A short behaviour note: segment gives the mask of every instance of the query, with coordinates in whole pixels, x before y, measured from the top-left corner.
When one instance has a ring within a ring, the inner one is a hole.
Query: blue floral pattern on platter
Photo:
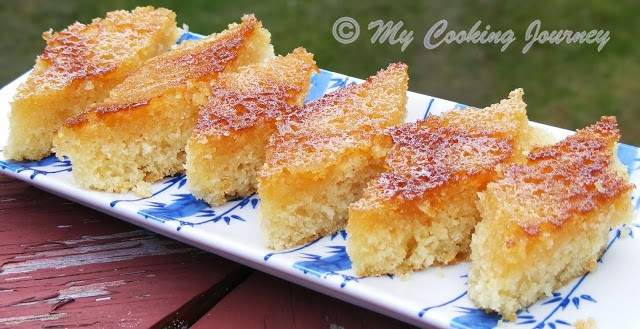
[[[346,251],[345,244],[333,245],[324,246],[323,250],[317,253],[305,252],[299,253],[301,260],[294,263],[293,268],[297,269],[306,274],[312,275],[321,278],[326,278],[330,276],[341,278],[340,288],[344,288],[348,282],[353,281],[358,282],[359,277],[350,274],[352,265],[351,261]],[[331,241],[335,240],[344,242],[347,238],[347,232],[343,229],[327,237]],[[305,249],[319,240],[317,240],[305,246]],[[302,248],[296,248],[298,252]]]
[[[249,196],[232,202],[226,210],[220,211],[210,208],[207,203],[196,198],[191,193],[171,194],[176,198],[169,203],[156,202],[150,201],[149,208],[144,208],[138,211],[140,215],[163,222],[170,221],[176,221],[180,225],[175,229],[179,230],[184,226],[197,226],[212,223],[222,222],[228,225],[233,221],[238,221],[245,222],[244,218],[234,212],[237,209],[242,209],[250,204],[254,210],[257,206],[259,200],[255,194]],[[189,220],[186,219],[195,217],[195,219]]]
[[[589,272],[576,279],[567,292],[553,292],[551,296],[538,302],[541,306],[549,305],[554,307],[547,313],[531,314],[528,309],[523,310],[517,314],[516,320],[512,324],[517,327],[527,327],[537,329],[541,329],[545,328],[555,329],[559,326],[572,326],[571,323],[559,317],[558,313],[565,311],[568,307],[573,306],[577,311],[585,303],[597,303],[596,299],[589,294],[585,293],[580,293],[579,289],[591,272]],[[456,306],[454,304],[467,295],[467,290],[451,299],[438,305],[430,306],[423,309],[418,313],[418,317],[423,317],[428,311],[444,307],[452,307],[464,314],[452,318],[450,324],[452,328],[468,329],[473,328],[496,328],[500,320],[502,320],[500,316],[494,313],[488,313],[480,309],[472,307]],[[640,224],[631,224],[615,230],[612,238],[608,243],[603,253],[598,262],[602,263],[607,252],[617,240],[621,238],[625,229],[629,237],[634,238],[633,231],[640,228]],[[466,280],[467,276],[464,275],[460,277]]]
[[[7,160],[0,160],[0,169],[11,171],[17,173],[26,172],[30,172],[30,179],[34,179],[39,175],[47,175],[73,171],[72,170],[71,162],[66,157],[63,161],[52,155],[51,155],[38,161],[29,161],[23,162]]]
[[[293,249],[275,252],[266,249],[260,233],[258,213],[260,202],[257,194],[231,201],[219,207],[210,207],[190,194],[185,174],[175,175],[153,185],[152,194],[144,198],[130,194],[112,194],[86,191],[74,186],[71,174],[72,165],[68,159],[61,160],[51,156],[39,161],[19,162],[4,160],[0,152],[0,171],[38,186],[45,186],[73,199],[81,195],[91,195],[90,204],[106,212],[126,216],[130,221],[166,235],[187,241],[211,251],[220,251],[251,262],[259,269],[296,276],[302,282],[314,282],[338,296],[360,300],[377,310],[393,314],[399,318],[417,325],[431,325],[455,328],[496,328],[501,322],[504,327],[541,329],[571,328],[575,321],[595,317],[599,327],[615,326],[622,327],[629,323],[640,323],[640,313],[632,311],[634,302],[621,303],[617,294],[610,293],[612,289],[622,289],[631,291],[628,296],[636,301],[640,287],[637,278],[640,274],[640,260],[636,260],[640,247],[637,237],[640,233],[640,223],[637,218],[629,225],[612,230],[607,248],[597,270],[574,280],[552,294],[519,313],[515,321],[503,322],[496,314],[488,314],[474,306],[467,296],[466,287],[468,264],[463,264],[418,272],[405,278],[389,276],[374,278],[362,278],[353,273],[345,245],[348,234],[343,230]],[[464,109],[466,105],[423,95],[409,94],[408,118],[413,121],[454,108]],[[322,70],[312,77],[311,87],[305,102],[316,100],[326,93],[362,81],[346,76]],[[632,181],[640,187],[640,153],[637,147],[621,144],[618,149],[618,157],[627,168]],[[9,98],[0,95],[0,115],[7,115]],[[632,201],[635,208],[640,211],[640,199],[636,188]],[[185,32],[180,41],[198,39],[199,35]],[[0,137],[6,136],[7,131],[0,131]],[[617,280],[608,280],[614,273]],[[11,95],[13,90],[3,94]]]
[[[186,31],[185,32],[181,34],[181,35],[176,42],[177,45],[181,44],[186,41],[193,41],[198,40],[203,38],[203,36],[199,34],[193,33]]]

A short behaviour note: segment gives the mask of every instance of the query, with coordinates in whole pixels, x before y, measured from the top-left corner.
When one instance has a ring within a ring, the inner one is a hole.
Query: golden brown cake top
[[[208,135],[227,136],[232,132],[253,126],[261,120],[277,119],[279,117],[294,110],[296,105],[289,104],[287,100],[300,90],[292,89],[288,89],[282,86],[276,86],[265,88],[252,93],[244,93],[226,89],[214,87],[212,91],[212,99],[201,109],[194,133],[199,136]]]
[[[496,175],[495,166],[513,160],[518,143],[529,129],[522,89],[516,89],[510,93],[508,98],[483,109],[472,108],[448,111],[439,116],[431,116],[427,119],[388,130],[388,134],[392,137],[393,146],[387,157],[387,172],[380,174],[367,190],[366,197],[362,204],[395,198],[402,200],[409,200],[425,197],[445,187],[482,175]]]
[[[90,115],[93,115],[99,117],[100,115],[112,113],[121,112],[128,110],[134,110],[148,105],[150,100],[142,100],[138,101],[129,103],[99,104],[92,104],[83,112],[66,120],[65,122],[65,126],[70,127],[78,126],[83,124],[87,122]]]
[[[600,121],[553,145],[535,149],[529,154],[527,163],[523,165],[515,165],[505,169],[504,178],[496,183],[494,187],[518,202],[510,204],[514,207],[525,207],[528,215],[515,219],[528,235],[536,235],[542,223],[550,223],[556,226],[560,226],[573,215],[587,213],[615,199],[632,188],[632,185],[626,182],[625,178],[615,172],[613,166],[615,145],[619,138],[619,133],[615,117],[602,117]]]
[[[221,72],[237,58],[239,51],[245,44],[249,35],[262,25],[252,14],[242,17],[242,24],[229,24],[229,29],[201,40],[185,43],[173,50],[150,59],[139,69],[112,90],[108,99],[102,103],[93,105],[65,122],[65,127],[72,127],[85,123],[90,116],[140,108],[144,104],[148,104],[152,98],[163,94],[166,90],[191,83],[212,74],[217,74]]]
[[[452,183],[463,182],[477,175],[493,173],[497,165],[511,158],[513,151],[513,139],[506,134],[487,130],[470,130],[446,124],[442,118],[433,116],[425,120],[408,124],[398,128],[390,129],[389,133],[393,139],[394,145],[387,157],[386,163],[389,170],[378,177],[373,186],[378,197],[386,199],[394,197],[410,200],[419,197]]]
[[[526,104],[523,99],[524,92],[522,88],[518,88],[509,93],[508,98],[504,99],[497,103],[482,109],[473,108],[452,110],[444,113],[441,117],[445,125],[453,126],[469,130],[475,130],[480,129],[488,131],[497,131],[506,133],[515,137],[522,134],[528,127],[528,120],[526,112]]]
[[[330,162],[341,154],[337,151],[368,143],[388,127],[401,123],[404,118],[408,80],[407,65],[396,62],[361,84],[352,84],[333,92],[305,105],[301,110],[293,112],[284,119],[283,124],[279,125],[279,132],[271,139],[267,148],[266,165],[261,174],[265,176],[283,169],[309,168]]]
[[[220,73],[238,58],[240,50],[247,45],[247,41],[250,35],[262,27],[261,22],[253,15],[244,15],[240,24],[231,24],[228,29],[220,33],[211,35],[201,40],[185,42],[173,50],[155,57],[151,59],[122,83],[111,91],[109,101],[132,101],[153,98],[168,89],[180,86],[190,81],[196,81],[200,79],[210,79],[212,75]]]
[[[407,65],[403,63],[393,63],[373,76],[369,77],[364,83],[358,84],[353,83],[343,88],[339,89],[305,105],[304,110],[294,113],[288,117],[286,123],[283,127],[283,131],[294,130],[305,130],[310,129],[321,132],[337,131],[342,132],[359,133],[360,127],[386,127],[388,118],[382,113],[373,113],[372,108],[381,103],[385,102],[385,93],[390,93],[389,97],[397,96],[399,90],[406,88],[408,82]],[[388,113],[396,109],[387,109]]]
[[[278,120],[284,115],[290,113],[300,108],[309,87],[311,75],[318,70],[312,55],[303,48],[297,48],[290,54],[273,58],[263,63],[247,65],[242,68],[238,72],[224,73],[220,76],[219,82],[212,87],[212,95],[207,103],[200,111],[194,133],[199,136],[208,135],[226,136],[235,131],[251,127],[263,120],[274,121]]]
[[[139,41],[149,38],[164,28],[172,25],[175,30],[175,13],[167,9],[162,8],[156,9],[152,7],[139,7],[130,12],[120,10],[107,13],[105,19],[97,18],[87,25],[77,22],[57,33],[47,32],[42,34],[46,42],[46,46],[25,86],[20,89],[22,93],[38,92],[44,90],[59,90],[75,81],[80,81],[102,76],[113,71],[122,60],[135,56],[142,47],[147,46],[146,42]]]

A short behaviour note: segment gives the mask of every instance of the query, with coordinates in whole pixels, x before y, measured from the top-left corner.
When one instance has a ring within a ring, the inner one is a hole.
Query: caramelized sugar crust
[[[629,221],[631,217],[631,185],[626,183],[627,175],[616,158],[615,147],[620,135],[614,117],[603,117],[600,121],[553,145],[536,148],[529,153],[525,163],[506,167],[502,178],[488,185],[486,191],[479,194],[478,208],[483,219],[475,228],[471,244],[471,266],[469,274],[469,297],[480,308],[497,311],[506,319],[514,320],[517,312],[574,279],[595,268],[609,237],[610,230],[614,227]]]
[[[261,27],[261,22],[256,19],[254,15],[247,15],[242,18],[241,24],[232,24],[228,31],[210,36],[205,39],[193,42],[188,42],[171,51],[152,58],[143,66],[111,91],[109,98],[103,103],[92,106],[76,116],[69,119],[65,122],[65,126],[71,127],[83,124],[87,121],[87,117],[93,114],[105,114],[140,108],[150,102],[153,98],[161,95],[166,91],[172,88],[176,88],[200,80],[209,80],[211,76],[221,72],[236,59],[246,39],[252,33]]]
[[[367,93],[372,89],[372,85],[379,85],[390,94],[400,85],[407,85],[406,78],[407,65],[402,63],[393,63],[387,68],[378,72],[375,76],[369,77],[363,84],[352,84],[326,95],[319,99],[307,104],[302,108],[285,117],[282,124],[278,128],[280,132],[269,141],[266,164],[261,174],[263,177],[286,168],[291,169],[310,166],[336,155],[337,150],[368,143],[374,138],[378,138],[379,132],[389,126],[389,122],[397,122],[402,120],[393,116],[403,115],[403,113],[371,113],[370,108],[377,105],[368,100]]]
[[[95,113],[96,115],[120,112],[128,110],[132,110],[146,106],[149,104],[149,100],[142,100],[136,102],[116,104],[95,104],[91,105],[82,113],[73,117],[69,118],[65,123],[66,126],[74,126],[79,125],[87,121],[87,113]]]
[[[431,117],[420,122],[407,124],[401,127],[391,129],[387,132],[393,138],[394,146],[387,157],[386,164],[390,170],[380,175],[374,183],[374,188],[378,197],[386,199],[394,197],[409,200],[420,197],[443,186],[468,179],[473,176],[484,173],[494,172],[497,165],[510,158],[513,152],[513,145],[512,138],[503,133],[488,131],[472,131],[448,125],[443,119],[436,117]]]
[[[48,81],[64,85],[76,79],[83,79],[94,76],[98,76],[108,72],[115,68],[115,64],[110,61],[91,61],[90,54],[90,42],[84,33],[87,27],[85,24],[76,22],[64,30],[58,33],[54,36],[43,34],[43,36],[47,41],[47,45],[43,53],[39,58],[49,64],[49,68],[44,75]]]
[[[114,89],[111,93],[110,100],[136,100],[152,98],[167,89],[177,87],[189,81],[196,81],[200,79],[210,80],[211,75],[222,72],[229,64],[235,60],[248,37],[262,26],[261,22],[253,15],[244,15],[240,24],[231,24],[228,31],[210,36],[202,40],[191,42],[186,42],[174,50],[151,59],[139,70]]]
[[[201,109],[195,131],[196,136],[211,135],[227,136],[236,131],[251,127],[262,121],[274,122],[300,109],[309,84],[309,76],[318,70],[312,55],[303,48],[298,48],[285,57],[279,56],[267,62],[248,66],[242,69],[237,73],[230,73],[220,77],[220,83],[215,85],[211,88],[211,96],[208,103]]]
[[[204,135],[217,135],[228,136],[234,131],[254,126],[259,120],[275,120],[285,114],[293,112],[297,106],[289,104],[288,100],[301,91],[299,88],[292,88],[280,86],[266,88],[256,92],[240,92],[223,88],[214,87],[212,91],[212,99],[201,110],[195,129],[195,134]]]
[[[621,195],[629,191],[633,186],[611,170],[615,144],[620,137],[615,117],[602,117],[600,121],[553,145],[534,149],[528,156],[528,164],[511,166],[505,170],[504,178],[497,183],[497,188],[509,193],[526,204],[522,206],[532,209],[531,216],[515,219],[523,230],[531,236],[539,233],[541,224],[548,223],[558,227],[575,214],[583,215],[613,201]]]
[[[88,25],[76,22],[60,32],[54,33],[50,31],[42,33],[47,45],[39,59],[39,64],[27,83],[30,88],[21,88],[24,96],[27,91],[34,92],[44,89],[55,90],[60,89],[76,81],[99,77],[115,70],[120,63],[122,58],[130,56],[132,52],[131,47],[140,47],[134,41],[144,35],[153,33],[162,27],[165,22],[162,18],[167,17],[175,18],[175,14],[171,11],[163,8],[155,9],[151,7],[139,7],[130,13],[125,11],[118,11],[108,12],[105,19],[97,18]]]

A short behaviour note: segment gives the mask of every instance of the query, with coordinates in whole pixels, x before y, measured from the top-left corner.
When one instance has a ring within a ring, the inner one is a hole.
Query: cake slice
[[[87,105],[103,100],[114,86],[120,83],[146,60],[168,50],[175,42],[179,34],[173,12],[164,8],[140,7],[130,12],[124,11],[108,12],[105,19],[95,19],[88,25],[76,23],[57,33],[46,32],[42,35],[46,42],[46,46],[25,82],[18,87],[17,93],[11,105],[9,139],[4,152],[5,158],[17,160],[36,160],[50,154],[54,132],[69,117],[85,109]]]
[[[199,107],[205,104],[220,73],[235,71],[244,65],[260,62],[273,56],[269,33],[253,15],[242,17],[241,24],[231,24],[227,30],[198,41],[186,42],[175,49],[152,59],[112,90],[108,98],[103,102],[90,106],[83,112],[65,122],[55,138],[55,150],[58,157],[68,156],[73,164],[73,174],[77,184],[84,187],[115,192],[125,192],[133,189],[140,194],[147,194],[149,183],[184,170],[185,147],[195,124]]]
[[[615,117],[604,117],[598,122],[554,145],[534,149],[528,156],[526,164],[509,166],[504,172],[504,177],[488,185],[486,191],[480,194],[478,206],[483,219],[477,226],[471,244],[471,268],[469,276],[469,297],[481,308],[498,312],[508,319],[515,319],[515,313],[573,279],[594,269],[605,247],[610,229],[630,219],[632,185],[627,182],[626,172],[615,156],[616,143],[620,138]]]
[[[318,70],[312,55],[302,48],[297,48],[289,55],[282,57],[278,56],[266,62],[244,66],[239,72],[221,74],[209,101],[200,111],[194,132],[187,145],[186,175],[190,190],[195,196],[204,200],[213,205],[218,205],[230,198],[246,196],[256,191],[257,183],[257,173],[264,163],[266,145],[270,136],[276,132],[276,123],[286,115],[300,108],[309,88],[311,75]]]
[[[522,88],[509,93],[509,98],[484,109],[454,110],[388,131],[394,144],[386,159],[386,170],[372,181],[365,191],[363,198],[352,204],[349,209],[347,250],[354,270],[358,275],[380,275],[390,273],[403,273],[424,268],[434,264],[446,264],[468,258],[471,235],[480,215],[476,206],[477,192],[482,191],[497,175],[500,167],[521,159],[535,136],[529,128]]]
[[[258,176],[258,192],[261,198],[261,223],[269,248],[280,249],[304,243],[344,227],[346,222],[348,205],[359,197],[368,180],[382,170],[384,159],[391,142],[382,135],[383,129],[400,123],[404,120],[408,77],[406,64],[392,64],[363,83],[350,85],[305,105],[303,109],[292,113],[279,128],[279,132],[270,139],[267,147],[265,164]]]

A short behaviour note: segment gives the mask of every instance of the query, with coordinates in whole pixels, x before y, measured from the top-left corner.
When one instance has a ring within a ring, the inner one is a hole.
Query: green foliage
[[[60,30],[75,20],[86,22],[113,9],[128,9],[147,3],[172,9],[178,14],[179,24],[187,23],[193,31],[207,34],[221,30],[230,22],[235,21],[244,13],[255,12],[272,34],[276,51],[283,54],[301,44],[315,54],[317,62],[323,68],[359,77],[366,77],[391,61],[404,61],[410,65],[410,90],[477,106],[485,106],[506,96],[509,90],[519,86],[525,89],[529,113],[532,120],[572,129],[579,128],[597,120],[602,115],[617,115],[623,131],[623,142],[640,145],[640,130],[637,126],[640,112],[635,101],[640,93],[640,84],[636,81],[640,73],[640,43],[635,40],[635,33],[640,30],[640,21],[636,17],[640,9],[640,2],[630,0],[616,1],[590,1],[507,2],[488,0],[475,3],[459,1],[329,1],[249,1],[245,0],[225,1],[207,0],[185,1],[137,1],[133,0],[97,1],[76,0],[63,2],[51,1],[20,0],[0,2],[0,22],[3,32],[0,42],[0,83],[7,83],[28,69],[44,45],[39,35],[49,28]],[[517,39],[505,52],[500,52],[500,45],[443,45],[434,50],[426,50],[421,43],[425,33],[435,22],[443,18],[449,21],[449,30],[467,30],[478,20],[491,25],[492,30],[512,29]],[[526,55],[521,53],[526,28],[533,19],[541,19],[543,29],[568,29],[579,30],[602,29],[611,30],[611,40],[599,54],[595,45],[535,45]],[[414,31],[414,42],[402,53],[399,45],[371,44],[369,39],[374,33],[367,30],[367,23],[375,19],[403,20],[406,28]],[[332,23],[341,16],[351,16],[361,24],[361,36],[354,44],[343,45],[335,41],[331,34]]]

